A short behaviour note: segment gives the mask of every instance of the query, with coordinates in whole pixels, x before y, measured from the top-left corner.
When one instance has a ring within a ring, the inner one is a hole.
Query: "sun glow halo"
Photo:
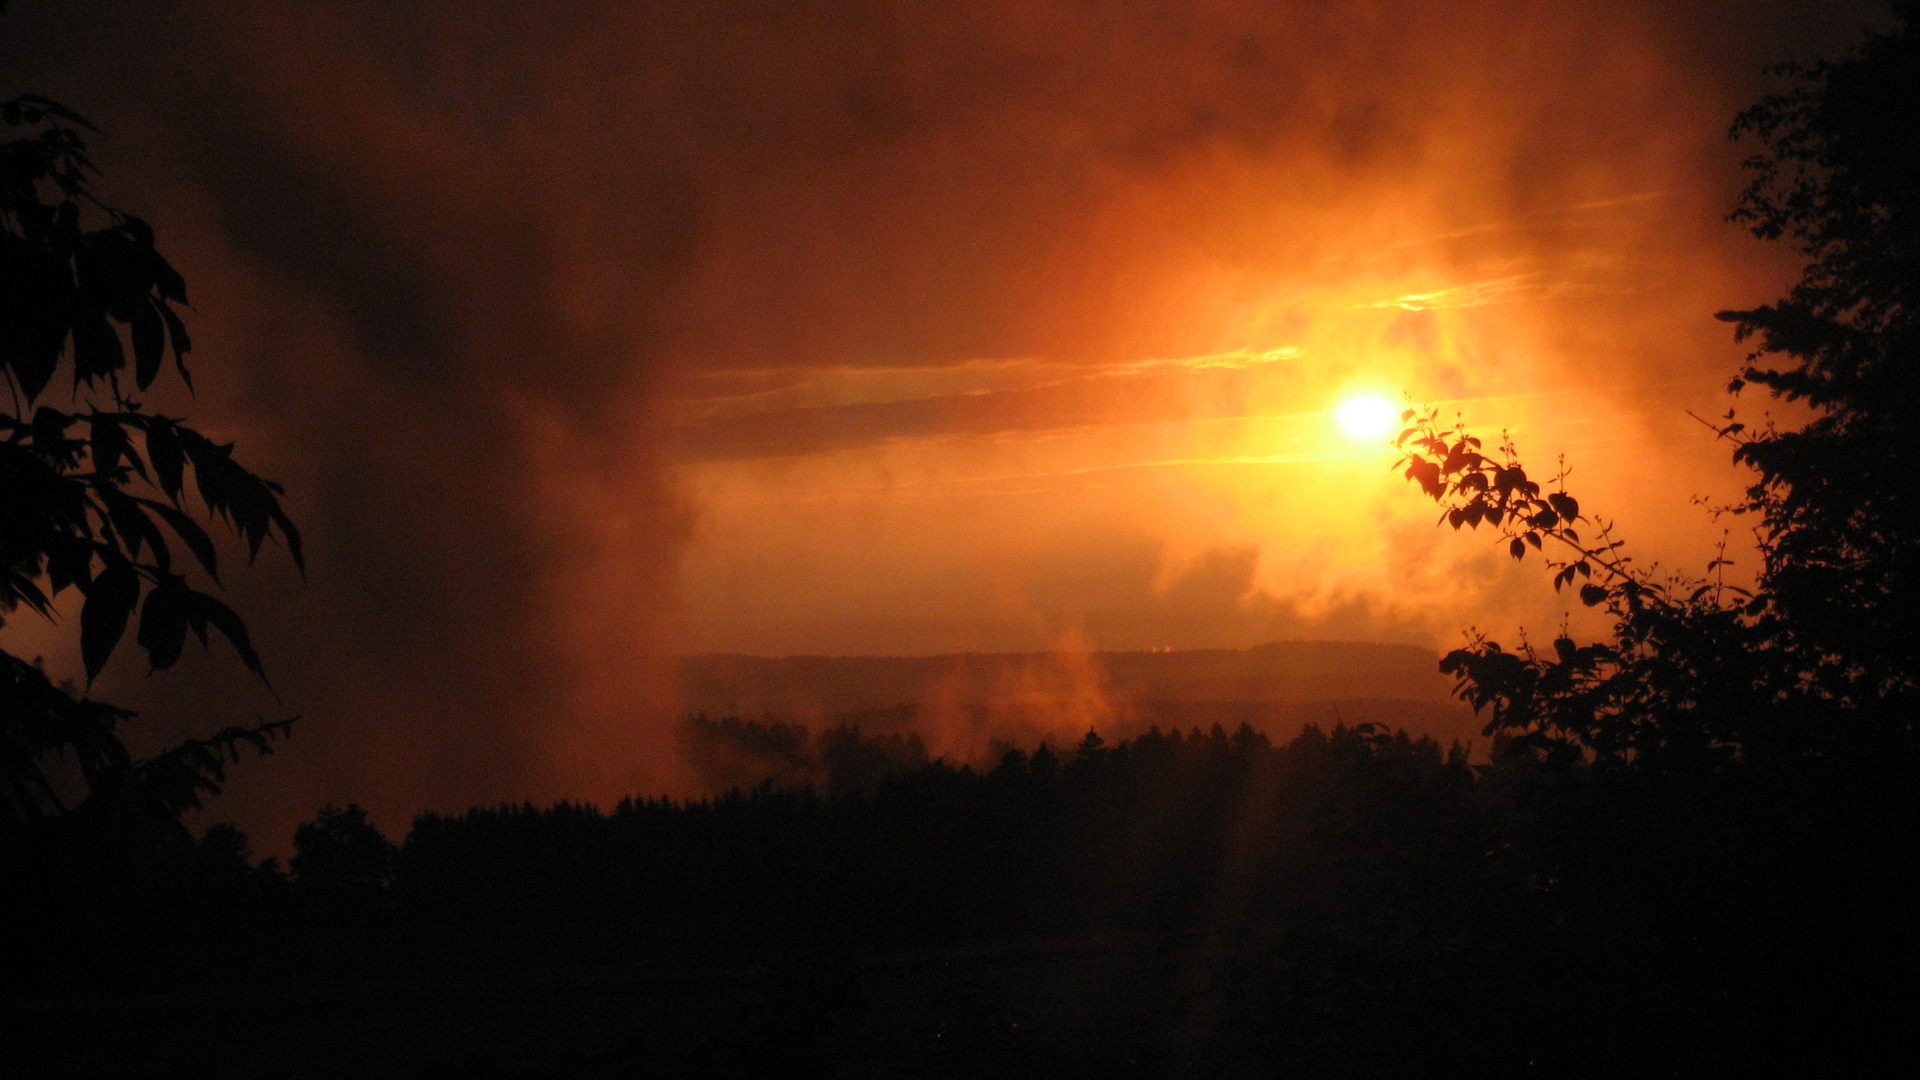
[[[1400,410],[1390,401],[1377,395],[1362,395],[1349,398],[1339,405],[1336,415],[1340,426],[1351,436],[1364,439],[1376,438],[1387,434],[1398,418]]]

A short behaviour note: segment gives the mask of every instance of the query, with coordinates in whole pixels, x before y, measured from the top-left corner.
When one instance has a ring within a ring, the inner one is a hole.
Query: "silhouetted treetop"
[[[1740,114],[1732,134],[1761,144],[1746,164],[1754,176],[1732,216],[1763,239],[1786,239],[1809,259],[1800,281],[1775,303],[1719,315],[1759,345],[1731,386],[1754,384],[1815,409],[1814,419],[1795,429],[1747,428],[1728,413],[1722,432],[1737,444],[1735,456],[1759,473],[1742,509],[1757,517],[1765,561],[1760,608],[1803,657],[1826,692],[1847,700],[1908,692],[1920,677],[1920,556],[1920,454],[1911,430],[1920,400],[1920,153],[1920,34],[1914,26],[1914,3],[1895,4],[1896,30],[1874,36],[1845,58],[1780,68],[1794,85]]]
[[[393,873],[397,851],[357,804],[350,803],[344,807],[324,806],[313,820],[298,827],[294,836],[295,853],[289,864],[295,887],[304,895],[326,902],[368,902],[386,887]]]

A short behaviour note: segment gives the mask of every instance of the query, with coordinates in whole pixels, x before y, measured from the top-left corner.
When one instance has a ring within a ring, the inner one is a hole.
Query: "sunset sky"
[[[93,119],[104,195],[149,219],[190,285],[198,399],[161,394],[285,486],[310,548],[305,585],[276,553],[227,581],[274,678],[262,689],[222,650],[152,679],[126,650],[97,690],[175,732],[301,714],[284,752],[237,774],[230,813],[290,821],[323,801],[357,799],[390,816],[501,798],[611,795],[684,786],[666,734],[679,715],[667,659],[682,653],[837,654],[1235,646],[1286,638],[1452,645],[1465,627],[1551,634],[1568,614],[1534,563],[1514,567],[1490,538],[1435,528],[1433,507],[1390,471],[1391,445],[1342,431],[1333,410],[1361,392],[1438,407],[1491,437],[1508,430],[1537,474],[1564,453],[1583,506],[1615,519],[1642,559],[1699,572],[1723,526],[1695,501],[1730,496],[1741,479],[1692,412],[1717,417],[1741,349],[1712,312],[1771,299],[1798,265],[1723,220],[1743,182],[1730,118],[1769,86],[1763,65],[1842,49],[1885,18],[1874,4],[1469,2],[863,3],[200,2],[161,4],[17,0],[0,20],[0,92],[54,96]],[[72,628],[15,619],[6,647],[76,672]]]

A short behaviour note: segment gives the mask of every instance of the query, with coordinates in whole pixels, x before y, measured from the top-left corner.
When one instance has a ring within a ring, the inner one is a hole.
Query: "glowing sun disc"
[[[1399,409],[1390,401],[1380,396],[1367,395],[1350,398],[1337,407],[1337,420],[1345,431],[1356,438],[1377,438],[1389,432],[1398,419]]]

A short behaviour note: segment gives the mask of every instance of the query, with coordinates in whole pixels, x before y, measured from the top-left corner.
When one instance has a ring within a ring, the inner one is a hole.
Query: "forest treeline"
[[[1252,1047],[1259,1060],[1313,1074],[1445,1075],[1471,1063],[1480,1075],[1587,1069],[1703,1076],[1805,1047],[1810,1026],[1825,1056],[1842,1058],[1899,1007],[1883,994],[1891,953],[1864,948],[1908,919],[1883,878],[1905,853],[1873,850],[1873,837],[1835,848],[1833,824],[1857,819],[1859,790],[1785,791],[1772,782],[1662,783],[1644,771],[1497,747],[1489,764],[1470,765],[1466,749],[1365,726],[1308,729],[1282,745],[1253,730],[1158,732],[1108,745],[1092,732],[1075,748],[1008,749],[991,769],[909,760],[834,789],[764,784],[705,799],[507,805],[420,816],[396,846],[356,807],[328,808],[297,832],[290,867],[253,860],[239,831],[223,825],[165,847],[117,893],[93,881],[26,924],[67,929],[41,941],[44,977],[54,982],[120,973],[364,971],[369,965],[526,962],[510,945],[473,955],[470,942],[545,941],[554,928],[628,926],[648,950],[753,957],[965,945],[1030,937],[1219,936],[1232,939],[1248,971],[1229,1038]],[[845,728],[819,742],[870,764],[901,748]],[[1834,956],[1853,957],[1855,983],[1833,982]],[[731,721],[769,740],[792,737],[777,725]],[[464,942],[458,959],[433,950],[446,941]]]
[[[581,805],[499,807],[416,819],[394,865],[392,904],[435,916],[612,914],[681,919],[729,919],[766,941],[929,940],[1126,927],[1143,928],[1270,917],[1309,859],[1310,837],[1336,827],[1344,804],[1403,801],[1412,816],[1444,814],[1473,787],[1461,750],[1446,754],[1434,742],[1341,727],[1328,734],[1315,729],[1280,747],[1246,726],[1230,735],[1216,726],[1211,732],[1159,733],[1109,745],[1093,733],[1070,751],[1010,749],[988,770],[928,760],[873,774],[864,786],[841,776],[837,789],[761,785],[698,801],[625,800],[608,812]],[[896,749],[894,741],[842,729],[822,740],[828,753],[871,762]]]
[[[1092,731],[1074,748],[999,746],[999,761],[987,769],[928,759],[918,740],[842,727],[811,738],[799,724],[695,718],[740,740],[789,747],[797,784],[770,779],[704,799],[627,798],[608,810],[583,803],[509,804],[418,816],[399,844],[389,841],[358,806],[326,808],[295,832],[291,863],[253,859],[248,838],[233,825],[212,825],[197,838],[183,832],[154,850],[118,891],[68,865],[72,896],[47,891],[45,919],[94,923],[76,937],[113,943],[99,961],[136,954],[134,942],[189,937],[263,918],[284,930],[349,922],[624,918],[737,924],[761,945],[785,941],[826,942],[849,935],[918,941],[1103,928],[1152,928],[1271,919],[1289,893],[1312,892],[1301,876],[1318,854],[1349,860],[1357,837],[1417,846],[1423,839],[1395,831],[1463,823],[1484,800],[1463,748],[1366,726],[1307,729],[1281,746],[1249,727],[1149,734],[1110,745]]]

